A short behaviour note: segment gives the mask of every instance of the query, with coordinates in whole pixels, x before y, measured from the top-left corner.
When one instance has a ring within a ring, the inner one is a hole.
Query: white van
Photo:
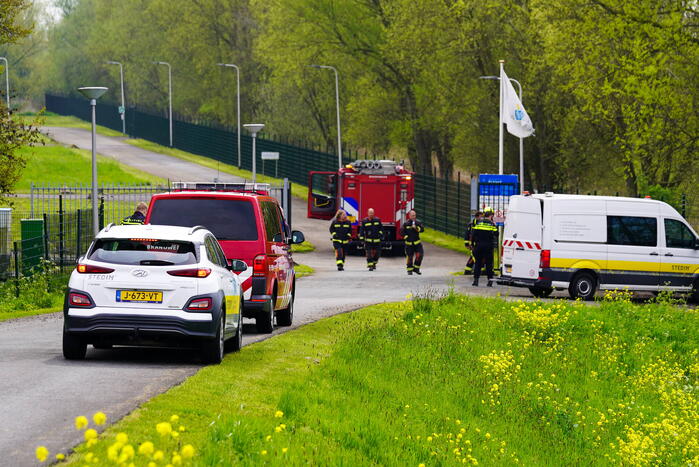
[[[699,237],[689,224],[674,208],[663,202],[649,199],[574,195],[544,194],[511,196],[504,230],[501,284],[528,287],[536,297],[546,297],[555,289],[568,288],[571,297],[592,300],[597,290],[617,289],[635,291],[651,291],[670,290],[678,292],[691,292],[693,301],[699,300]]]

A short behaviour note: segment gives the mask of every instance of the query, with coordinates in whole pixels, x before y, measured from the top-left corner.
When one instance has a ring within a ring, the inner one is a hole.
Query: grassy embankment
[[[197,452],[190,465],[308,465],[455,465],[465,463],[492,465],[602,465],[610,463],[684,465],[699,461],[699,316],[696,311],[665,304],[632,305],[622,293],[594,307],[567,301],[548,303],[509,303],[502,300],[449,295],[436,302],[419,296],[406,303],[380,305],[326,319],[245,348],[239,353],[228,355],[221,365],[208,367],[182,384],[148,402],[107,430],[93,447],[80,446],[69,464],[81,466],[88,452],[104,460],[131,452],[115,439],[123,431],[134,448],[148,440],[167,453],[158,466],[172,461],[172,451],[191,443]],[[175,437],[156,433],[156,425],[175,414],[186,428]],[[137,453],[133,461],[143,466],[151,459]]]
[[[45,112],[40,116],[34,113],[26,113],[16,116],[28,124],[50,127],[78,128],[87,130],[91,130],[91,123],[76,117],[59,115],[51,112]],[[96,130],[98,134],[111,137],[122,137],[122,133],[103,126],[97,125]]]

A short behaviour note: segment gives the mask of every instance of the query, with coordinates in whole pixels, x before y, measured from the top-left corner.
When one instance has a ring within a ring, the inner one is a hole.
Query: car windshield
[[[232,199],[200,198],[166,198],[155,201],[152,207],[149,220],[151,224],[181,226],[190,227],[198,225],[202,225],[212,232],[218,240],[243,240],[250,241],[258,239],[257,226],[252,203],[248,200]]]
[[[88,257],[92,260],[116,264],[162,266],[196,264],[197,260],[194,244],[187,242],[153,239],[143,239],[139,238],[127,239],[97,239]]]

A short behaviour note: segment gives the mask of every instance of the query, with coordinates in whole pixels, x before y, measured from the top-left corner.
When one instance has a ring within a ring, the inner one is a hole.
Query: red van
[[[259,332],[268,333],[273,332],[275,315],[278,325],[291,326],[293,319],[293,306],[295,294],[295,277],[291,251],[291,244],[304,242],[304,235],[298,231],[291,232],[277,200],[273,197],[255,192],[180,191],[153,195],[144,223],[151,224],[182,226],[203,226],[214,234],[228,259],[242,259],[249,265],[247,271],[240,273],[244,294],[243,317],[254,318]]]

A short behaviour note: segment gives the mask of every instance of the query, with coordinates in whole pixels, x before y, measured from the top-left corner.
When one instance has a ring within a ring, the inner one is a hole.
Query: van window
[[[695,237],[688,227],[683,223],[677,220],[669,219],[664,219],[665,232],[666,246],[669,248],[681,248],[694,249],[695,243]]]
[[[202,225],[212,232],[218,240],[242,240],[249,241],[258,239],[256,220],[252,203],[248,200],[232,199],[198,198],[163,198],[155,201],[151,211],[150,224],[193,227],[191,226]]]
[[[607,243],[615,245],[650,246],[657,246],[657,219],[653,217],[610,216],[607,216]]]
[[[276,237],[280,242],[281,230],[281,226],[278,213],[278,209],[274,203],[268,201],[264,201],[260,203],[261,205],[262,211],[267,237],[267,241],[272,241]]]

